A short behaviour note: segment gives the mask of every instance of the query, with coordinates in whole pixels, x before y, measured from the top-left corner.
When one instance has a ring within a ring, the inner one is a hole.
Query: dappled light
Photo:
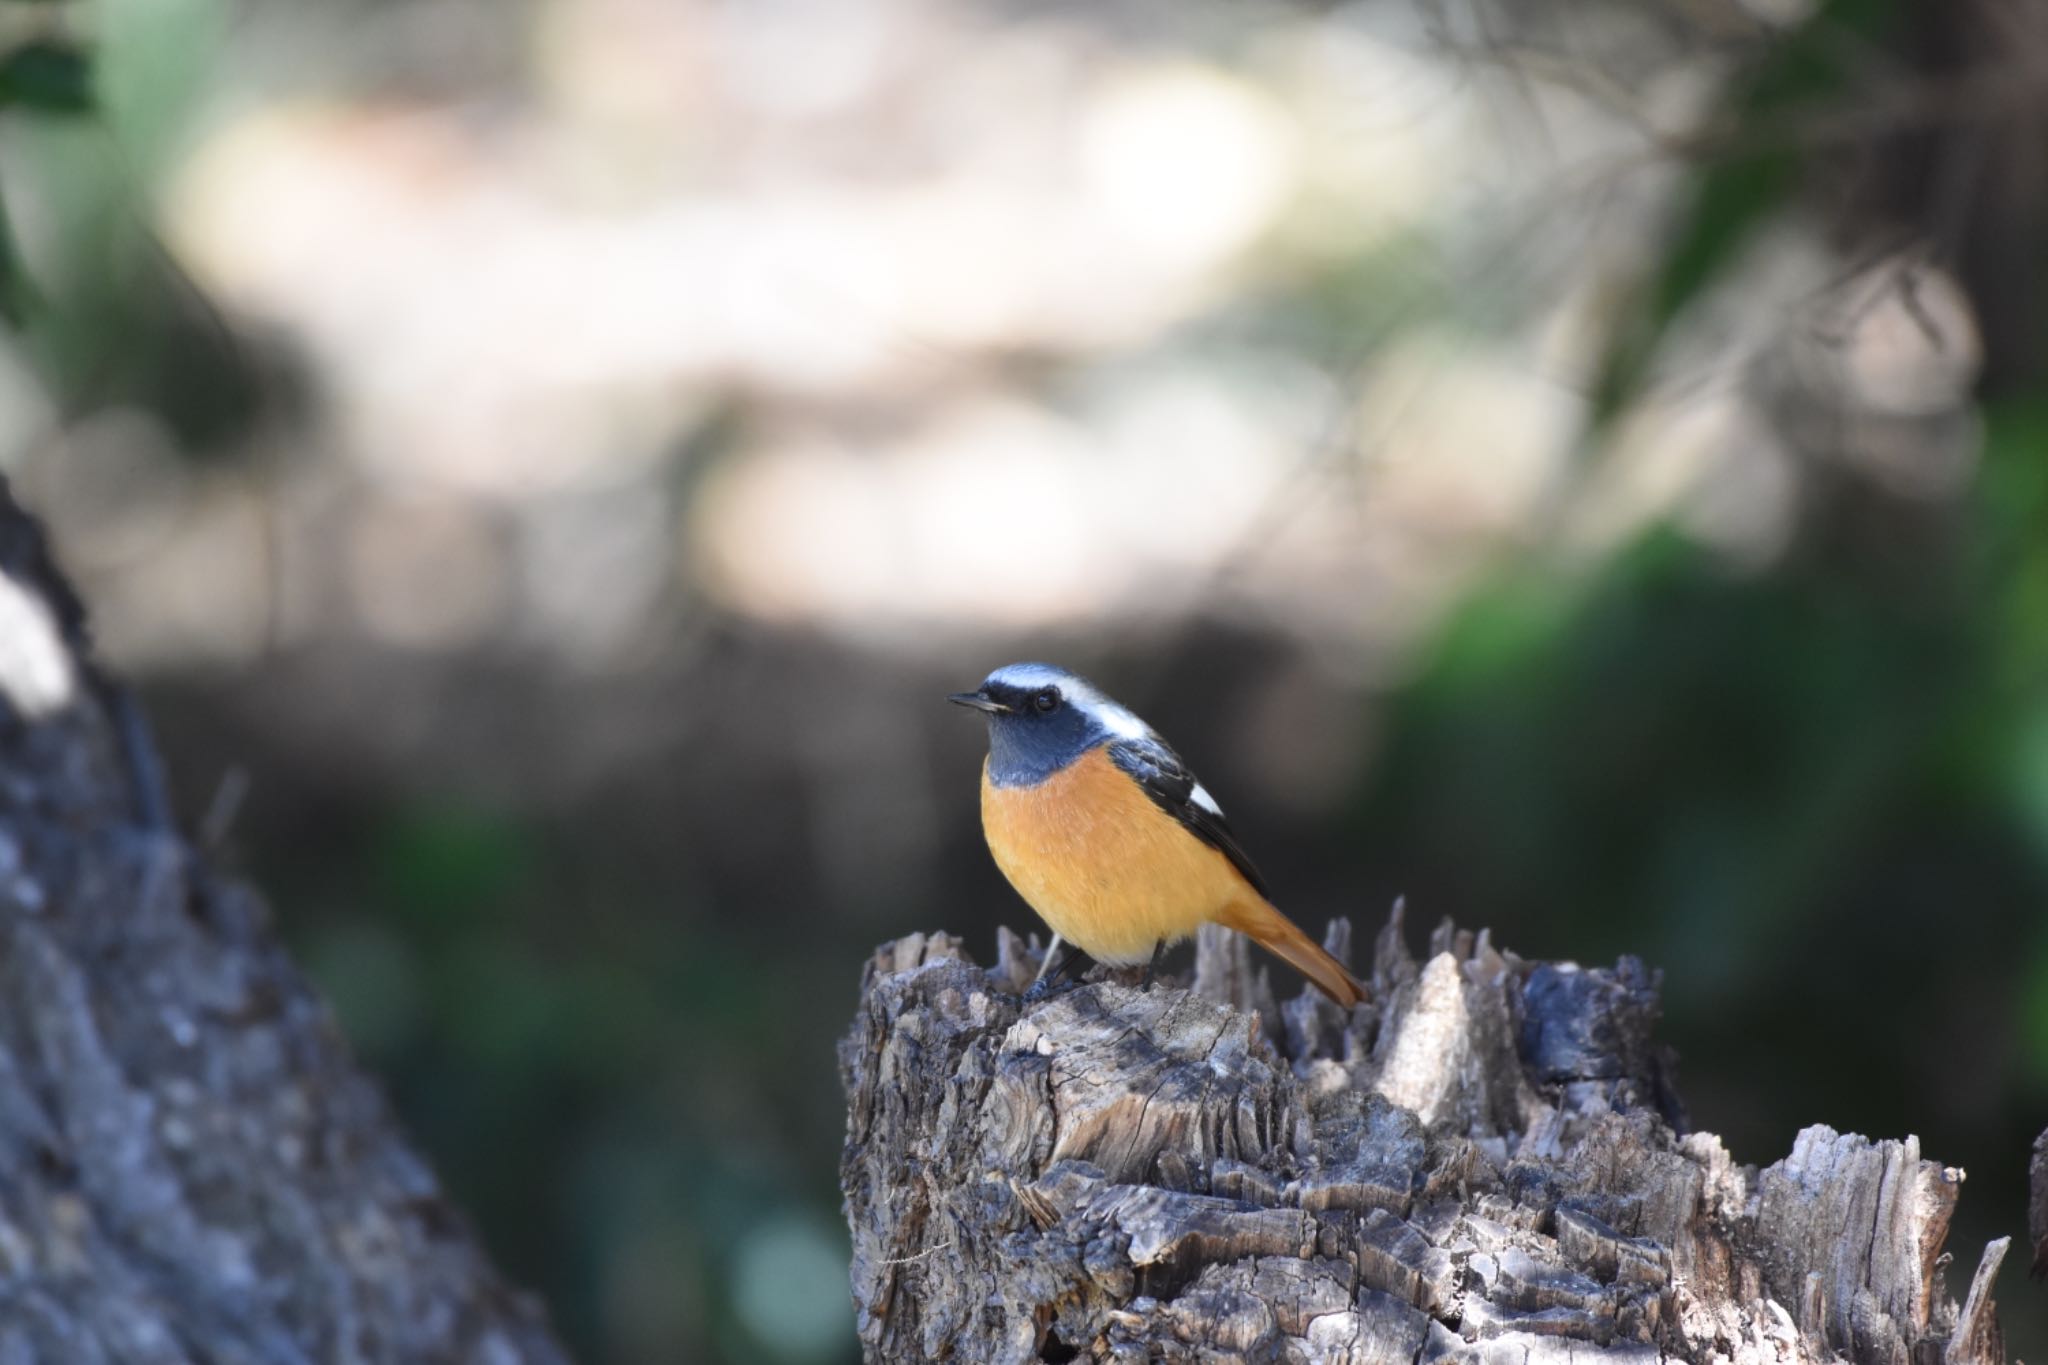
[[[1754,1162],[1820,1114],[1969,1166],[1968,1239],[2013,1231],[2030,1132],[2048,1095],[2048,523],[2042,520],[2040,174],[2025,80],[2048,39],[2017,13],[1997,45],[1931,0],[1860,19],[1811,3],[1009,5],[986,0],[444,0],[419,5],[107,4],[93,101],[55,67],[0,141],[0,472],[49,528],[107,661],[143,687],[188,821],[266,890],[281,929],[508,1274],[545,1295],[565,1339],[592,1361],[855,1359],[835,1169],[844,1120],[834,1053],[874,943],[944,927],[992,961],[995,926],[1038,927],[988,864],[975,824],[979,734],[942,700],[1011,658],[1057,659],[1131,701],[1201,767],[1296,921],[1377,924],[1404,892],[1414,921],[1491,925],[1534,958],[1651,963],[1697,1119]],[[0,690],[29,715],[62,707],[76,684],[38,606],[0,575]],[[59,5],[7,7],[0,45],[67,37]]]

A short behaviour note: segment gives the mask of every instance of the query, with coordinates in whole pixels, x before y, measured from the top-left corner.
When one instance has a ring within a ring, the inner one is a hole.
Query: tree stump
[[[1960,1309],[1945,1291],[1943,1243],[1963,1173],[1922,1158],[1916,1139],[1874,1141],[1816,1126],[1800,1133],[1789,1156],[1761,1171],[1735,1164],[1714,1135],[1688,1131],[1667,1055],[1652,1039],[1660,982],[1634,958],[1607,970],[1524,962],[1477,934],[1439,927],[1421,964],[1403,943],[1399,905],[1374,947],[1372,1000],[1349,1016],[1313,991],[1280,1003],[1240,937],[1204,929],[1191,989],[1094,984],[1028,1007],[1017,996],[1036,970],[1036,952],[1005,930],[994,968],[977,967],[949,935],[912,936],[881,948],[865,969],[859,1010],[839,1056],[850,1109],[842,1170],[858,1331],[869,1360],[1427,1362],[1861,1361],[1897,1365],[1995,1365],[2003,1351],[1989,1290],[2007,1241],[1987,1246]],[[1325,946],[1348,959],[1349,927],[1339,921]]]
[[[546,1365],[566,1361],[536,1307],[498,1278],[423,1159],[406,1144],[376,1086],[355,1066],[327,1010],[281,949],[253,892],[217,877],[170,821],[152,747],[134,703],[92,665],[81,609],[48,560],[39,530],[0,484],[0,1365],[313,1365],[432,1361]]]

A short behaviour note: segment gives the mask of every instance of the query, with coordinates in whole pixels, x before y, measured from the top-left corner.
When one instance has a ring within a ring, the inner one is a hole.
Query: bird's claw
[[[1049,975],[1035,981],[1022,993],[1021,1000],[1025,1005],[1034,1005],[1078,989],[1086,983],[1079,979],[1053,980]]]

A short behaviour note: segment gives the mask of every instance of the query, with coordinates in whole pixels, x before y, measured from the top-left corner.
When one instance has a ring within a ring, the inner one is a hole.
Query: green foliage
[[[147,176],[165,165],[186,134],[192,111],[205,93],[227,29],[228,13],[224,0],[99,0],[102,103],[108,132],[121,148],[125,162]]]
[[[84,114],[96,108],[92,63],[85,51],[45,41],[27,43],[0,57],[0,106],[52,114]]]
[[[475,1216],[492,1251],[519,1281],[540,1287],[570,1341],[604,1344],[619,1359],[673,1359],[678,1342],[724,1342],[726,1359],[805,1361],[845,1357],[844,1234],[836,1220],[831,1156],[839,1125],[827,1038],[851,996],[843,977],[856,949],[805,943],[774,953],[741,939],[674,885],[675,867],[651,869],[600,813],[548,825],[453,799],[399,804],[261,872],[291,917],[296,948],[465,1210]],[[782,1323],[748,1310],[775,1286],[803,1285],[829,1318]]]
[[[461,926],[503,902],[509,892],[531,879],[530,841],[526,833],[507,820],[480,809],[439,805],[396,812],[376,836],[372,854],[384,900],[430,926]]]
[[[12,111],[59,115],[82,115],[94,109],[94,85],[91,59],[84,51],[49,41],[30,41],[0,56],[0,114]],[[36,298],[26,272],[22,250],[7,219],[4,181],[0,183],[0,318],[16,328],[27,323]]]
[[[1864,1131],[1917,1131],[1928,1150],[1971,1166],[1961,1244],[2008,1230],[2006,1212],[2021,1205],[2026,1149],[2048,1089],[2048,393],[1987,410],[1981,476],[1945,537],[1888,573],[1814,541],[1768,574],[1734,571],[1673,531],[1654,531],[1609,560],[1572,575],[1514,563],[1488,581],[1443,628],[1427,664],[1383,721],[1389,739],[1345,823],[1398,854],[1402,886],[1420,911],[1476,911],[1521,952],[1591,958],[1634,952],[1665,969],[1667,1033],[1689,1065],[1683,1086],[1699,1123],[1729,1137],[1739,1160],[1767,1159],[1815,1118]],[[1743,1077],[1739,1094],[1700,1077]]]
[[[9,129],[8,156],[0,162],[0,312],[64,411],[133,403],[162,416],[194,455],[211,454],[253,418],[260,396],[230,329],[157,241],[149,199],[153,179],[170,165],[208,83],[227,17],[221,0],[102,0],[92,11],[94,41],[90,47],[44,37],[0,53],[0,117]]]

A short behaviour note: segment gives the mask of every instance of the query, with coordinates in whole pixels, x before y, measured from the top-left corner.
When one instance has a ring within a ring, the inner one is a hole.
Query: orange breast
[[[1227,858],[1163,811],[1098,747],[1034,787],[996,787],[983,775],[982,807],[985,836],[996,862],[1019,893],[1054,931],[1099,961],[1114,965],[1147,962],[1157,943],[1182,939],[1237,900],[1258,898]]]

